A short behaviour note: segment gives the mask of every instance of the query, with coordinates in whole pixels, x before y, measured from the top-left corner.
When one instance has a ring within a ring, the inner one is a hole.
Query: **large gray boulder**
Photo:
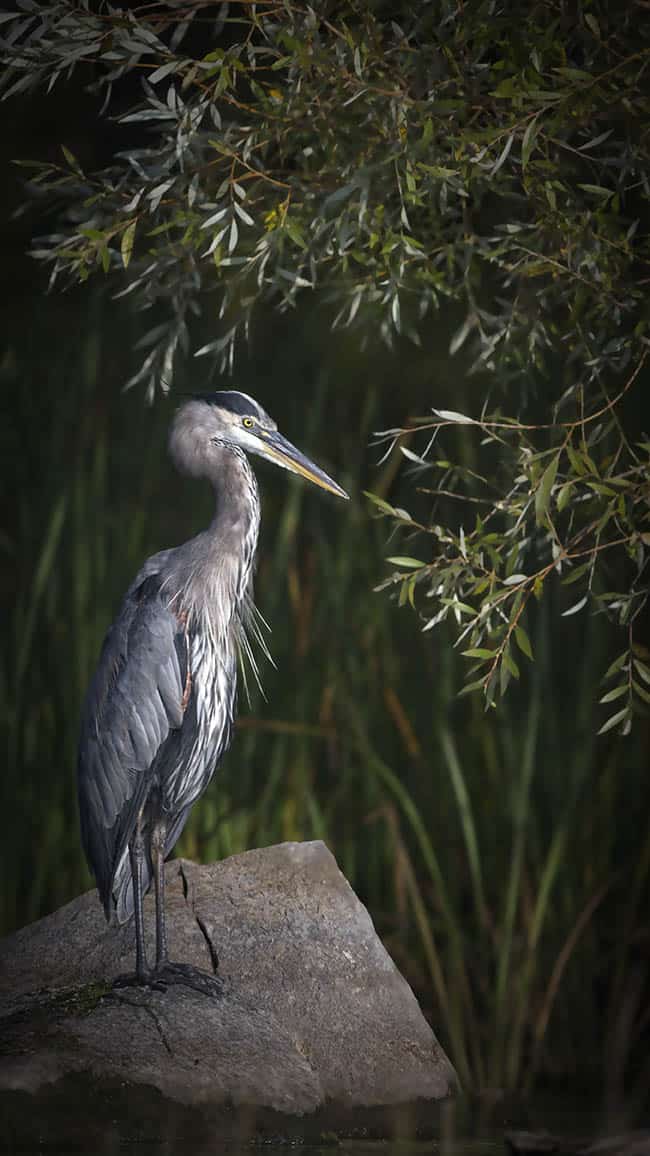
[[[270,1135],[304,1136],[363,1128],[384,1133],[398,1108],[412,1130],[433,1121],[432,1105],[455,1091],[456,1077],[408,986],[378,939],[371,920],[323,842],[285,844],[249,852],[203,867],[182,859],[166,864],[167,904],[171,957],[211,970],[217,958],[225,994],[217,1000],[180,986],[161,991],[133,988],[110,990],[111,980],[133,967],[134,927],[108,928],[95,892],[88,892],[59,910],[0,942],[0,1114],[5,1123],[4,1142],[96,1140],[112,1129],[118,1138],[152,1139],[166,1134],[235,1136]],[[145,915],[152,959],[153,903],[147,897]]]

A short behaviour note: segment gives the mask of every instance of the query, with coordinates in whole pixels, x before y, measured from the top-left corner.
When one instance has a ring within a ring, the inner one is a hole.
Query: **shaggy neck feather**
[[[223,638],[241,621],[244,601],[250,591],[260,520],[259,492],[253,472],[244,453],[236,448],[222,446],[214,457],[208,476],[215,490],[216,502],[215,514],[209,528],[178,549],[174,568],[175,604],[191,617],[207,616],[215,638]]]

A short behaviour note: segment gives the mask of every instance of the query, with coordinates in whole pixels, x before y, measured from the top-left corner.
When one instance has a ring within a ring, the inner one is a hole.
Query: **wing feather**
[[[182,725],[187,651],[183,625],[162,600],[158,578],[148,573],[130,588],[115,623],[108,632],[83,708],[78,767],[79,802],[83,845],[109,918],[114,904],[112,890],[114,878],[134,829],[138,814],[154,781],[150,770],[169,735]]]

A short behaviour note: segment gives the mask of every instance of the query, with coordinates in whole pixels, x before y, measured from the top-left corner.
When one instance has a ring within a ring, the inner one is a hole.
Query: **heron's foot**
[[[167,961],[156,966],[151,973],[150,985],[156,987],[160,990],[164,990],[171,985],[183,985],[212,997],[219,997],[223,994],[224,984],[221,978],[188,964]]]
[[[147,989],[147,988],[162,991],[166,990],[165,986],[158,980],[154,971],[149,971],[141,974],[135,972],[120,975],[115,978],[112,985],[114,989],[134,988]]]

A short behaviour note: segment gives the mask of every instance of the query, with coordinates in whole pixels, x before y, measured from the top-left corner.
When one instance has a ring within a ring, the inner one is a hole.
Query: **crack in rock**
[[[205,940],[210,958],[211,965],[215,974],[217,974],[219,967],[219,959],[216,947],[212,939],[210,931],[201,917],[194,911],[195,918],[199,928]]]
[[[218,974],[219,964],[219,958],[217,949],[213,941],[210,928],[196,910],[194,888],[185,871],[184,864],[179,863],[179,872],[182,882],[184,899],[191,908],[194,918],[206,945],[210,965],[214,974]]]
[[[181,878],[184,897],[187,901],[188,897],[189,884],[182,862],[179,865],[179,874]]]
[[[105,997],[144,1011],[148,1014],[153,1021],[159,1036],[165,1048],[170,1056],[174,1054],[173,1049],[167,1038],[161,1022],[154,1009],[148,1004],[140,1000],[129,999],[121,993],[116,991],[112,991]]]

